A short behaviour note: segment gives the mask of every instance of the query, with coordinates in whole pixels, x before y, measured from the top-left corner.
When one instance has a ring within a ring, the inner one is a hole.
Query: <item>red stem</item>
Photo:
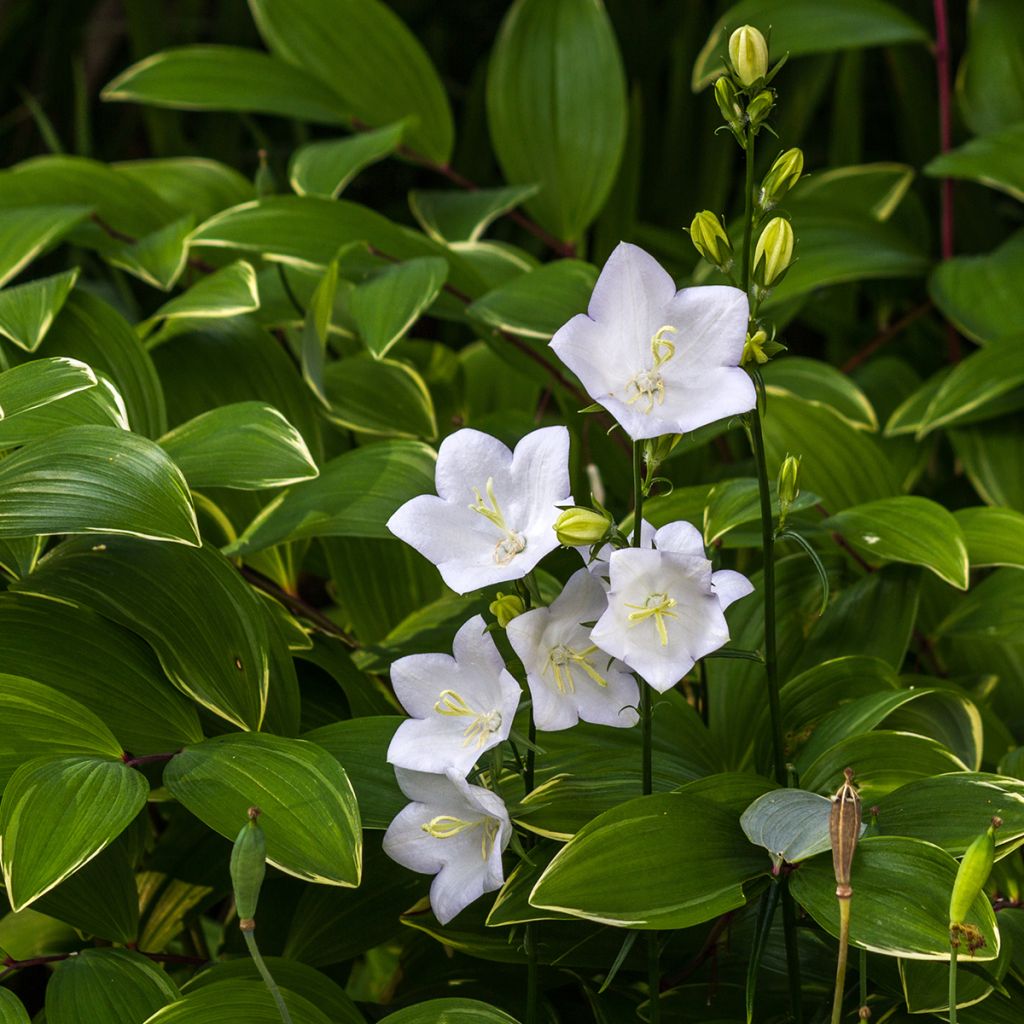
[[[841,366],[841,370],[845,373],[849,373],[865,361],[878,350],[889,343],[907,327],[929,311],[932,307],[931,300],[925,300],[902,317],[878,333]]]
[[[129,767],[137,767],[144,764],[162,762],[168,762],[181,751],[173,751],[175,752],[159,753],[134,757],[126,752],[122,755],[122,761]]]

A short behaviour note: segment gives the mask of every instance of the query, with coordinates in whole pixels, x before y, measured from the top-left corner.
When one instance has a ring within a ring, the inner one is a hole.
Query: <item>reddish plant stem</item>
[[[936,34],[935,55],[938,95],[940,142],[940,153],[948,152],[952,147],[952,112],[948,15],[946,0],[933,0],[934,17]],[[952,258],[954,251],[954,226],[953,181],[948,177],[942,179],[940,184],[941,206],[941,254],[943,261]],[[960,341],[954,326],[947,322],[947,348],[949,361],[954,364],[960,360]]]
[[[926,300],[909,311],[902,317],[879,332],[841,366],[842,372],[849,373],[864,362],[877,351],[893,340],[909,326],[924,315],[932,308],[931,300]]]
[[[125,765],[129,767],[137,767],[144,764],[163,762],[167,762],[177,755],[181,751],[172,751],[174,752],[159,753],[134,757],[125,752],[122,756],[122,760]]]
[[[17,960],[10,956],[4,957],[0,962],[4,969],[0,976],[2,978],[13,972],[57,962],[62,962],[77,956],[77,952],[67,952],[58,954],[40,956],[21,960]],[[206,958],[167,953],[158,953],[135,950],[139,954],[155,962],[197,966],[203,966],[209,962]]]

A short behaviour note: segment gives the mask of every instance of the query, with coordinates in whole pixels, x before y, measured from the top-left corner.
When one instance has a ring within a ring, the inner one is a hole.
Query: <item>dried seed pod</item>
[[[836,895],[841,899],[849,899],[852,894],[850,879],[853,859],[861,827],[861,803],[858,791],[853,784],[853,770],[846,767],[844,782],[833,798],[829,827],[835,876],[837,884]]]

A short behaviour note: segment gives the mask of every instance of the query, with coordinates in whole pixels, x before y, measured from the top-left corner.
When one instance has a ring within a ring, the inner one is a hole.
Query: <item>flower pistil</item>
[[[677,618],[677,613],[671,610],[677,606],[677,601],[664,592],[649,595],[643,605],[626,604],[626,607],[634,609],[628,616],[629,625],[635,625],[653,617],[660,640],[662,646],[667,646],[669,641],[665,618]]]
[[[478,488],[474,488],[475,502],[468,506],[471,510],[480,514],[499,529],[503,535],[496,545],[493,557],[496,564],[506,565],[527,547],[525,538],[507,525],[494,491],[493,477],[489,477],[485,485],[486,501]]]
[[[674,357],[676,345],[665,336],[676,333],[677,329],[670,325],[663,325],[652,336],[650,346],[653,359],[653,368],[642,370],[633,376],[626,386],[626,393],[635,392],[627,401],[630,406],[643,398],[646,402],[644,413],[650,413],[656,404],[663,404],[665,395],[665,387],[662,375],[658,372],[661,366]]]
[[[496,818],[484,817],[469,821],[449,815],[438,815],[421,826],[422,830],[433,838],[440,839],[448,839],[475,828],[482,827],[481,844],[481,856],[486,861],[489,857],[500,828],[500,823]]]
[[[451,689],[441,691],[440,698],[434,705],[434,710],[441,715],[453,717],[466,717],[471,719],[464,731],[465,740],[463,745],[468,746],[473,742],[480,750],[485,746],[492,735],[500,730],[502,722],[501,713],[497,710],[479,711],[470,706],[463,696]]]

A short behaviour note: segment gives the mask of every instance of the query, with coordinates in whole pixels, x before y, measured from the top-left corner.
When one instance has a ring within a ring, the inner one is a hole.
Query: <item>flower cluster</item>
[[[523,668],[534,727],[541,732],[568,729],[580,721],[625,729],[637,724],[641,684],[663,693],[730,638],[723,611],[753,588],[740,573],[713,569],[698,529],[682,521],[656,529],[642,520],[638,546],[625,547],[625,537],[603,513],[564,515],[571,505],[568,432],[563,426],[534,430],[512,450],[490,435],[464,428],[446,438],[438,451],[434,494],[415,497],[393,513],[388,528],[436,565],[447,585],[461,595],[493,584],[523,581],[559,543],[556,520],[566,544],[593,529],[596,549],[581,548],[585,562],[547,607],[536,603],[537,587],[521,584],[519,596],[498,594],[492,608],[499,625],[490,627],[476,614],[458,629],[451,654],[415,654],[395,660],[390,673],[395,695],[410,716],[396,731],[387,754],[409,803],[392,822],[383,841],[387,854],[410,869],[435,875],[430,894],[432,909],[443,925],[473,900],[503,884],[502,855],[512,836],[511,818],[497,789],[497,773],[480,770],[479,758],[509,740],[524,691],[505,664],[489,629],[502,627]],[[598,278],[588,311],[564,324],[551,341],[552,348],[635,441],[677,435],[753,408],[756,396],[749,375],[739,367],[747,334],[747,298],[736,288],[713,286],[676,290],[671,278],[645,251],[622,242]]]

